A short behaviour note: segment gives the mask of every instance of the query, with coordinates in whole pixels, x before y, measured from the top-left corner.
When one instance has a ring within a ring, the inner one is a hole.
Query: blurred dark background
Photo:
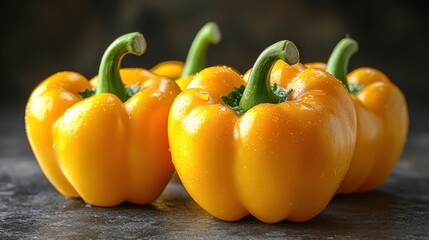
[[[411,108],[418,106],[427,113],[429,103],[427,99],[429,60],[428,16],[426,8],[411,1],[339,1],[315,1],[310,0],[292,1],[273,0],[269,1],[205,1],[191,0],[173,1],[159,0],[141,1],[137,0],[103,1],[76,0],[70,1],[42,0],[37,1],[23,0],[18,1],[2,0],[1,72],[2,84],[0,98],[1,103],[13,102],[24,105],[29,95],[39,82],[58,71],[69,70],[79,72],[89,79],[97,74],[99,62],[104,51],[115,38],[125,33],[138,31],[144,34],[148,44],[148,51],[141,57],[129,56],[124,59],[122,66],[149,68],[160,62],[168,60],[184,60],[194,35],[207,21],[216,21],[223,34],[221,43],[208,49],[208,65],[225,64],[231,66],[244,73],[251,66],[258,55],[266,46],[283,39],[292,40],[299,48],[301,55],[301,62],[326,61],[332,49],[340,39],[347,35],[357,40],[360,45],[360,51],[351,59],[350,70],[363,66],[372,66],[386,73],[404,92]]]

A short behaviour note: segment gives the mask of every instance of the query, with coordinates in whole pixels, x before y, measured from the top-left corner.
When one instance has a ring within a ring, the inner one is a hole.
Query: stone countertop
[[[370,193],[363,194],[341,195],[334,197],[326,209],[312,220],[302,223],[294,223],[286,220],[275,224],[265,224],[250,216],[236,222],[224,222],[213,217],[200,208],[189,196],[181,185],[172,181],[158,200],[149,205],[123,204],[117,207],[105,208],[89,206],[80,199],[70,199],[59,194],[50,184],[42,173],[29,147],[24,130],[23,106],[1,106],[0,141],[0,239],[134,239],[138,238],[169,239],[345,239],[429,239],[429,131],[426,125],[429,119],[427,110],[419,108],[409,109],[413,113],[422,113],[423,115],[412,115],[409,136],[404,152],[393,173],[381,188]]]

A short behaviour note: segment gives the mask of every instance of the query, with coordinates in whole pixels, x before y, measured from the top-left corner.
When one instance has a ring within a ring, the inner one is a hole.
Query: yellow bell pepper
[[[158,64],[151,68],[150,71],[156,74],[166,76],[173,79],[176,79],[180,77],[183,71],[185,63],[181,61],[169,60],[170,61],[165,61]]]
[[[402,153],[407,138],[409,123],[409,118],[407,105],[405,97],[401,90],[397,86],[391,82],[387,76],[377,69],[366,67],[358,68],[347,74],[348,64],[352,55],[358,50],[358,46],[357,42],[350,38],[344,38],[338,44],[331,55],[327,64],[326,70],[336,76],[349,90],[356,110],[357,118],[357,140],[355,152],[349,170],[338,191],[340,193],[367,192],[375,189],[384,183],[393,170]]]
[[[170,107],[175,97],[181,92],[174,80],[153,74],[142,82],[127,80],[125,88],[119,73],[120,62],[124,55],[131,53],[137,55],[143,54],[146,48],[145,38],[140,33],[130,33],[120,37],[111,44],[105,53],[100,66],[99,79],[94,96],[89,81],[80,74],[73,72],[62,72],[52,75],[37,86],[32,93],[26,106],[25,123],[28,140],[42,170],[50,182],[61,194],[71,197],[80,197],[87,203],[98,206],[114,206],[126,201],[138,204],[150,203],[159,196],[170,179],[174,170],[169,149],[167,134],[167,120]]]
[[[239,73],[233,69],[225,66],[210,67],[199,72],[190,83],[186,91],[182,92],[174,101],[170,111],[168,127],[168,133],[173,162],[183,184],[190,195],[202,208],[217,218],[228,221],[237,221],[250,213],[263,222],[272,223],[287,219],[294,221],[306,221],[318,215],[327,205],[337,190],[348,169],[355,145],[356,137],[356,117],[352,101],[344,86],[330,74],[324,71],[315,69],[307,69],[299,73],[287,89],[270,84],[270,69],[279,58],[291,64],[298,62],[299,56],[296,47],[290,41],[281,41],[267,48],[256,61],[247,84]]]
[[[177,84],[180,86],[181,90],[187,89],[186,88],[192,78],[193,75],[198,72],[205,68],[206,64],[206,58],[208,46],[211,44],[216,44],[220,42],[221,38],[221,33],[219,29],[217,24],[213,22],[208,22],[201,28],[195,37],[192,43],[187,56],[185,63],[178,61],[168,61],[160,63],[152,68],[151,71],[156,74],[160,75],[164,75],[174,79],[176,79]]]
[[[361,67],[347,74],[350,58],[358,49],[358,43],[350,38],[345,38],[338,43],[327,64],[322,62],[307,63],[303,67],[325,69],[333,74],[346,86],[350,93],[354,104],[357,116],[357,140],[355,152],[349,169],[337,193],[367,192],[377,188],[384,183],[393,170],[402,153],[407,137],[409,125],[408,109],[405,97],[401,90],[389,80],[387,76],[379,70],[368,67]],[[271,82],[277,83],[281,86],[286,87],[302,69],[299,63],[292,66],[280,60],[274,65],[271,76]]]

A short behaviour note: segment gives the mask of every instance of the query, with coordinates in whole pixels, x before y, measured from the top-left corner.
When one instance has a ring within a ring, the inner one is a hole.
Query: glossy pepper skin
[[[297,74],[305,68],[312,68],[325,69],[330,72],[346,85],[350,92],[357,115],[357,140],[354,155],[347,173],[337,193],[351,193],[368,192],[376,189],[382,185],[390,175],[401,156],[407,137],[409,125],[408,109],[405,97],[401,90],[381,71],[370,67],[359,67],[348,74],[348,64],[352,55],[358,50],[358,44],[352,38],[344,38],[335,48],[327,64],[322,62],[304,64],[304,68],[299,63],[292,66],[280,60],[274,65],[271,76],[271,81],[285,87],[294,79]],[[357,90],[356,86],[362,89]]]
[[[238,108],[244,112],[241,116],[225,104],[225,97],[234,89],[246,83],[239,73],[228,67],[222,66],[207,68],[197,74],[186,90],[175,99],[169,114],[169,139],[173,162],[184,186],[194,200],[204,209],[217,218],[228,221],[237,221],[250,213],[263,222],[272,223],[287,219],[291,221],[306,221],[318,215],[327,205],[336,191],[348,169],[355,145],[356,135],[356,118],[351,99],[343,85],[328,73],[320,70],[310,69],[302,71],[290,85],[291,92],[286,102],[273,91],[269,83],[269,72],[275,61],[280,58],[293,64],[298,61],[298,53],[294,45],[288,41],[281,41],[266,49],[257,60],[250,76],[250,80],[238,102]]]
[[[352,55],[357,51],[358,47],[357,43],[351,38],[345,38],[339,42],[332,54],[327,64],[327,71],[332,73],[346,85],[350,90],[357,116],[357,142],[353,158],[349,170],[338,191],[340,193],[368,192],[381,186],[389,176],[393,170],[402,153],[407,138],[409,123],[409,118],[407,105],[405,97],[401,90],[394,84],[390,80],[384,73],[376,69],[368,67],[360,67],[347,74],[348,63]],[[357,90],[352,86],[360,86]]]
[[[98,206],[114,206],[126,201],[138,204],[150,203],[160,195],[173,173],[174,169],[169,151],[167,135],[167,119],[171,104],[180,91],[176,83],[169,78],[158,76],[148,77],[140,86],[141,90],[128,99],[124,86],[119,75],[120,59],[129,52],[140,56],[146,49],[146,42],[140,33],[132,33],[122,36],[112,43],[104,56],[100,67],[99,78],[96,94],[83,100],[80,95],[86,90],[91,89],[90,83],[80,74],[73,72],[61,72],[53,75],[42,82],[32,93],[27,104],[25,120],[27,136],[33,151],[44,173],[51,183],[61,194],[71,197],[80,197],[87,203]],[[123,81],[132,84],[137,83],[126,79]]]

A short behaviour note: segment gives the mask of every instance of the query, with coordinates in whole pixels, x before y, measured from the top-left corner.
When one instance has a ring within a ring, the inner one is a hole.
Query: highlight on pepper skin
[[[32,93],[27,104],[25,122],[28,139],[38,162],[47,178],[61,194],[71,197],[81,197],[85,202],[97,206],[115,206],[125,201],[137,204],[145,204],[150,203],[159,197],[173,174],[174,170],[169,149],[167,134],[167,121],[170,107],[175,97],[181,92],[174,80],[151,73],[144,69],[135,69],[120,71],[120,63],[123,56],[129,53],[137,55],[143,54],[146,48],[145,38],[139,33],[130,33],[119,37],[109,46],[102,58],[95,91],[87,79],[75,72],[61,72],[53,75],[41,83]]]
[[[322,70],[308,69],[303,71],[287,86],[270,85],[270,72],[275,62],[280,59],[291,65],[299,61],[298,51],[291,41],[282,41],[268,47],[257,59],[251,72],[247,83],[237,71],[227,66],[209,67],[199,72],[191,81],[187,89],[174,100],[169,116],[168,132],[173,162],[185,188],[193,199],[206,211],[217,218],[227,221],[237,221],[250,214],[267,223],[274,223],[286,219],[297,222],[308,221],[323,211],[334,195],[349,167],[356,141],[356,116],[351,98],[343,85],[330,74]]]
[[[159,196],[174,172],[167,137],[167,118],[172,101],[180,92],[180,86],[186,88],[188,78],[204,67],[208,46],[219,42],[221,38],[220,30],[215,22],[208,22],[200,30],[193,41],[185,63],[177,61],[169,61],[158,64],[150,70],[139,68],[120,68],[120,62],[124,55],[129,53],[139,55],[146,51],[146,41],[140,33],[132,33],[121,36],[112,43],[106,51],[102,59],[99,74],[90,80],[75,72],[63,72],[55,74],[44,81],[34,90],[28,101],[26,111],[26,127],[28,139],[35,155],[45,175],[55,188],[62,194],[69,197],[81,197],[88,203],[99,206],[114,206],[124,201],[140,204],[150,203]],[[54,136],[44,134],[52,131]],[[76,137],[82,140],[75,141]]]
[[[345,194],[369,192],[375,190],[385,182],[392,172],[403,151],[407,137],[409,125],[409,120],[407,104],[404,94],[384,73],[371,67],[360,67],[348,73],[348,66],[351,58],[358,50],[358,43],[353,39],[348,37],[341,40],[334,49],[327,63],[317,62],[290,65],[281,60],[277,61],[272,70],[270,78],[272,83],[276,83],[283,86],[288,86],[298,74],[306,68],[314,68],[328,71],[346,86],[354,103],[357,119],[357,141],[353,159],[349,169],[337,192]],[[251,69],[243,76],[246,78]]]

